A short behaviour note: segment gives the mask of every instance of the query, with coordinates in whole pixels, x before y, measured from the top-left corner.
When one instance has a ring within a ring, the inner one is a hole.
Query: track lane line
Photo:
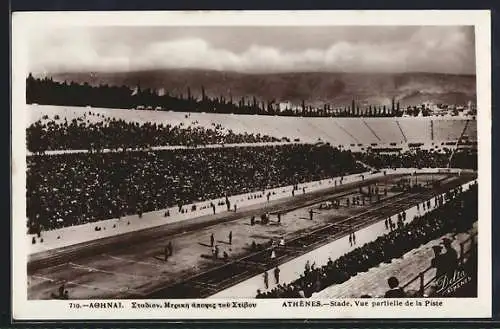
[[[140,275],[130,274],[126,273],[118,272],[103,270],[96,268],[82,265],[70,262],[68,264],[73,267],[88,271],[89,272],[99,272],[113,275],[117,275],[126,276],[134,278],[140,278],[153,279],[153,277]]]
[[[162,265],[150,262],[138,261],[130,259],[128,259],[112,255],[104,253],[103,256],[106,256],[116,260],[123,261],[131,263],[141,264],[145,265],[152,266],[159,268],[163,268],[165,266],[162,266]]]

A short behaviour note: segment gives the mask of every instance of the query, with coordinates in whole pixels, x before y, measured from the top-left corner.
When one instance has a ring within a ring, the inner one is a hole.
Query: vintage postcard
[[[356,318],[478,318],[491,316],[491,140],[490,16],[488,11],[369,11],[243,12],[29,12],[13,13],[12,200],[13,319],[19,320],[160,319],[325,319]]]

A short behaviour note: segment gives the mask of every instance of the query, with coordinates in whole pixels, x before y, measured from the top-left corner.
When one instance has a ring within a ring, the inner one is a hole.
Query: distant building
[[[294,104],[289,101],[285,101],[287,102],[280,102],[279,105],[279,111],[282,112],[286,111],[287,110],[295,110],[301,107],[299,106]]]

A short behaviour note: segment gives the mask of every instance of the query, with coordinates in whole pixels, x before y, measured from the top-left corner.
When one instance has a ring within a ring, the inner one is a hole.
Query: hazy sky
[[[127,71],[168,68],[191,68],[255,72],[331,71],[336,72],[429,72],[461,74],[475,74],[474,27],[455,26],[415,27],[411,26],[377,27],[372,26],[362,27],[321,27],[76,27],[61,29],[38,28],[29,35],[29,70],[38,73],[77,71]]]

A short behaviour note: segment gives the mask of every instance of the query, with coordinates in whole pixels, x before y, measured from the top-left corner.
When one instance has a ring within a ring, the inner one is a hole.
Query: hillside
[[[476,94],[476,86],[475,75],[455,75],[424,73],[376,74],[344,73],[313,72],[309,73],[247,74],[240,73],[198,70],[160,70],[152,71],[105,73],[62,73],[53,75],[54,80],[63,81],[87,82],[93,85],[102,84],[136,86],[140,83],[141,88],[163,89],[174,95],[186,94],[189,86],[193,96],[200,97],[202,85],[209,96],[223,96],[228,100],[231,94],[235,101],[244,96],[248,97],[255,96],[262,100],[290,101],[299,104],[303,98],[310,104],[349,104],[353,98],[363,104],[390,104],[393,96],[403,105],[413,105],[428,101],[436,103],[465,104],[469,101],[475,102]]]

